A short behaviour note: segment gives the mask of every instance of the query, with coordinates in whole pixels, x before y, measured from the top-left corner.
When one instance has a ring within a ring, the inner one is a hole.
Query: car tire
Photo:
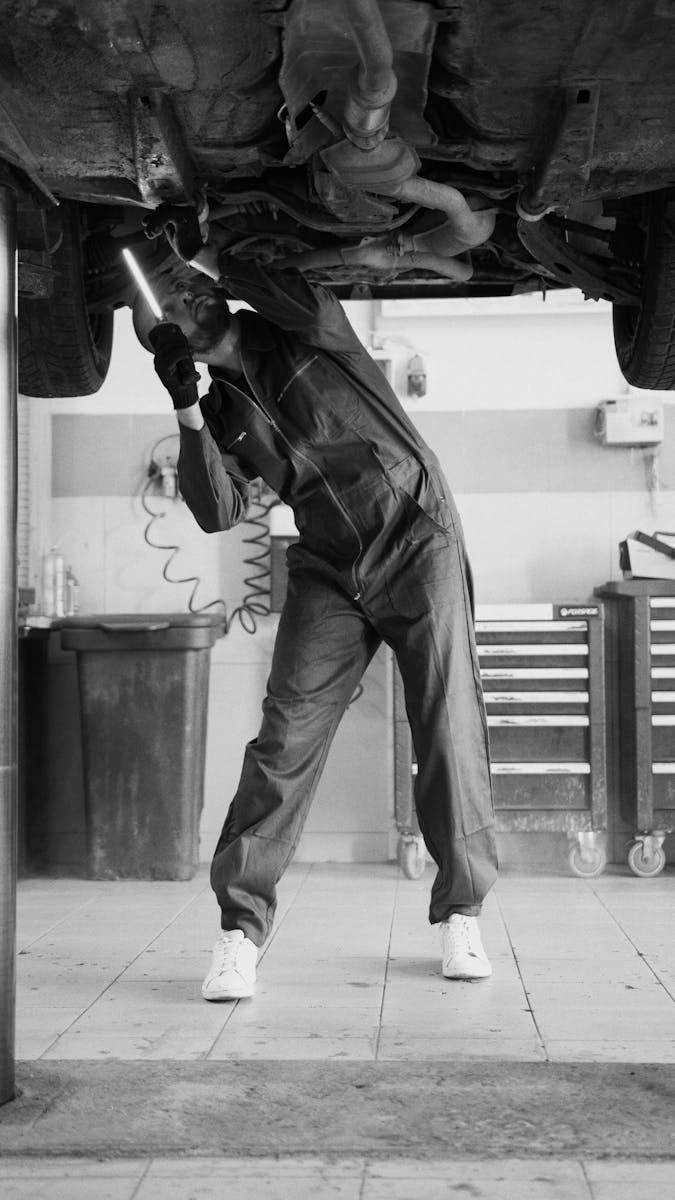
[[[80,209],[76,203],[64,201],[59,207],[60,241],[52,256],[54,275],[53,294],[47,299],[18,297],[19,392],[32,397],[72,397],[89,395],[98,391],[107,376],[112,351],[114,310],[89,313],[86,300]]]
[[[659,191],[645,198],[647,210],[646,244],[643,265],[644,278],[639,305],[613,305],[614,340],[620,369],[629,384],[646,389],[669,390],[675,387],[675,195],[671,192]]]

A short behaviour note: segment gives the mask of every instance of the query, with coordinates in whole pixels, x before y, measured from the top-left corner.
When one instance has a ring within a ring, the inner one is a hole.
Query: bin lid
[[[223,613],[192,612],[137,613],[119,613],[89,614],[81,613],[58,620],[59,629],[79,629],[86,630],[95,629],[107,632],[155,632],[173,628],[220,627],[224,630],[226,619]]]
[[[52,631],[51,622],[47,625],[38,625],[31,623],[20,623],[18,627],[18,633],[19,639],[40,640],[47,640],[50,636]]]
[[[81,614],[63,619],[59,624],[62,648],[80,651],[130,651],[137,653],[147,650],[152,652],[185,649],[204,649],[211,646],[226,633],[226,620],[224,614],[180,612],[176,613],[127,613]]]

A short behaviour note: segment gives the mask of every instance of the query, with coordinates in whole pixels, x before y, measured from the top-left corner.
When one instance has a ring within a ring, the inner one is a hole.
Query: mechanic
[[[211,882],[221,909],[221,930],[201,992],[206,1000],[232,1000],[253,995],[258,951],[270,933],[276,906],[276,886],[293,855],[335,731],[366,667],[382,641],[393,649],[401,675],[418,768],[414,796],[421,832],[437,871],[431,890],[429,921],[440,925],[443,977],[476,980],[492,974],[476,920],[497,872],[487,725],[474,637],[472,583],[459,517],[437,460],[419,436],[379,368],[357,338],[338,300],[326,288],[310,285],[298,272],[267,269],[227,254],[226,234],[199,220],[193,207],[161,205],[145,222],[151,237],[163,231],[188,270],[160,285],[159,303],[168,324],[159,325],[140,297],[133,311],[138,340],[155,353],[154,368],[173,400],[180,431],[179,478],[181,493],[203,531],[227,530],[245,518],[249,483],[258,476],[293,510],[300,540],[288,550],[288,591],[279,624],[259,734],[246,748],[241,777],[212,860]],[[194,359],[209,365],[209,393],[198,401]],[[229,312],[228,295],[247,302],[255,311]]]

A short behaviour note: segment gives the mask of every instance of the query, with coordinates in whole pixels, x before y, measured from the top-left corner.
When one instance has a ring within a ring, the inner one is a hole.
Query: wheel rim
[[[572,870],[577,874],[581,876],[592,876],[600,873],[604,865],[604,858],[600,851],[595,847],[592,851],[583,858],[579,849],[576,845],[570,852],[569,859]]]
[[[629,856],[629,864],[636,873],[643,876],[652,876],[660,873],[665,865],[665,852],[658,846],[652,855],[646,855],[643,843],[639,843],[632,847]]]

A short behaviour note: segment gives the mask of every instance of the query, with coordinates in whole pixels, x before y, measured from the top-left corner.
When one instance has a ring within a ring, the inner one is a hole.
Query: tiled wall
[[[392,359],[395,383],[404,392],[406,363],[412,353],[422,353],[428,373],[428,396],[409,403],[409,413],[444,465],[464,521],[481,603],[586,599],[600,582],[619,576],[617,542],[632,528],[675,529],[673,409],[666,408],[666,443],[656,463],[661,490],[647,490],[653,464],[646,451],[605,449],[592,437],[595,404],[622,391],[612,349],[610,314],[601,306],[541,311],[516,300],[511,309],[497,302],[484,315],[464,309],[382,305],[347,306],[363,340],[372,333]],[[161,574],[169,552],[152,548],[144,538],[181,548],[170,569],[174,578],[199,576],[198,607],[222,596],[231,612],[244,593],[246,538],[257,532],[253,526],[210,537],[201,533],[183,504],[148,495],[145,502],[160,515],[151,526],[141,498],[151,451],[160,438],[172,437],[176,426],[147,354],[135,342],[126,310],[118,315],[115,357],[109,378],[99,395],[83,400],[41,402],[51,421],[51,460],[41,465],[49,485],[48,527],[41,531],[41,550],[58,541],[80,580],[82,610],[89,612],[181,611],[186,609],[193,585],[168,583]],[[333,750],[298,853],[302,858],[387,859],[394,847],[388,664],[381,656],[370,671],[364,695],[348,713]],[[262,617],[254,637],[237,625],[213,650],[202,854],[208,860],[239,773],[243,743],[255,734],[277,620]],[[77,764],[59,762],[59,727],[51,737],[57,764],[54,787],[69,786],[77,810]],[[73,662],[54,649],[53,670],[72,680]],[[75,854],[77,815],[62,852]],[[72,732],[62,731],[61,744],[73,746]]]

